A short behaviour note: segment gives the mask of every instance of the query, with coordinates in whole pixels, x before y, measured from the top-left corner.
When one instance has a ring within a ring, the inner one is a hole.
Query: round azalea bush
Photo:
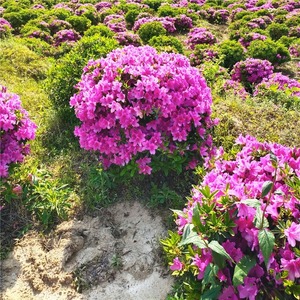
[[[215,43],[216,41],[216,39],[214,35],[205,28],[197,27],[189,31],[187,43],[191,49],[194,49],[195,45],[200,44],[207,44],[211,45]]]
[[[299,251],[300,241],[300,148],[291,148],[278,144],[257,141],[253,136],[241,136],[235,141],[241,148],[233,160],[227,160],[223,150],[219,149],[217,156],[211,165],[212,169],[205,175],[201,185],[195,186],[185,208],[174,212],[176,216],[177,232],[170,231],[170,237],[162,241],[173,275],[182,276],[186,284],[185,299],[208,299],[217,299],[221,300],[234,299],[295,299],[299,295],[300,271],[300,255]]]
[[[210,91],[204,79],[196,68],[191,67],[187,58],[180,54],[168,53],[159,53],[153,48],[149,46],[138,47],[128,46],[113,51],[105,58],[90,61],[85,68],[81,80],[77,85],[78,93],[72,97],[70,103],[75,109],[76,116],[80,119],[81,123],[75,130],[75,135],[79,137],[81,147],[87,150],[96,151],[100,153],[100,160],[105,168],[114,165],[123,166],[129,163],[143,174],[150,174],[156,158],[162,158],[175,157],[181,161],[182,166],[193,168],[199,159],[208,156],[211,146],[211,137],[208,130],[214,125],[210,117],[212,100]]]
[[[269,99],[275,103],[280,104],[287,108],[294,107],[300,107],[300,82],[294,79],[292,79],[287,76],[280,73],[274,73],[267,78],[266,78],[259,84],[255,88],[253,95],[259,98],[264,99]]]
[[[247,59],[239,62],[235,64],[231,73],[232,75],[232,80],[238,81],[244,84],[247,91],[252,91],[252,85],[255,85],[261,82],[265,78],[269,77],[273,72],[273,67],[271,63],[267,60],[256,59],[252,58]]]
[[[68,42],[74,42],[78,41],[81,37],[79,33],[72,29],[65,29],[58,31],[54,36],[54,42],[55,46],[58,46],[63,43]]]
[[[9,176],[9,167],[16,163],[19,163],[23,161],[25,155],[29,154],[29,146],[26,142],[35,138],[36,125],[29,119],[27,111],[22,107],[20,99],[17,94],[7,92],[5,87],[0,87],[0,131],[1,135],[0,152],[0,178]]]
[[[10,23],[6,20],[4,18],[0,18],[0,38],[2,38],[10,36],[12,31],[12,27]]]

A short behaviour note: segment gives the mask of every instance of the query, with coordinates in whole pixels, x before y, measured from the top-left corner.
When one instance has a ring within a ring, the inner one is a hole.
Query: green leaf
[[[264,259],[265,265],[267,265],[271,254],[273,250],[275,242],[275,238],[274,234],[270,231],[265,230],[267,229],[263,229],[259,231],[258,237],[259,245],[263,255]]]
[[[261,206],[261,204],[260,200],[256,199],[244,199],[246,200],[241,200],[241,203],[245,204],[251,207],[255,207],[256,208]]]
[[[226,251],[222,245],[220,245],[218,241],[211,241],[208,245],[209,248],[213,251],[223,256],[233,262],[233,260],[230,256]]]
[[[184,227],[183,233],[182,236],[182,241],[183,241],[194,231],[192,231],[194,227],[194,225],[192,224],[186,224]]]
[[[236,264],[234,271],[233,280],[233,285],[236,286],[237,286],[243,283],[244,279],[248,274],[249,271],[254,267],[256,263],[256,259],[250,257],[246,255]]]
[[[264,182],[264,183],[262,187],[262,192],[261,196],[262,198],[268,195],[268,194],[271,190],[273,187],[273,182],[271,181],[268,181]]]
[[[179,216],[184,217],[182,218],[187,218],[187,214],[180,210],[175,210],[171,209],[171,211]]]
[[[225,260],[224,256],[216,252],[212,251],[213,261],[220,269],[224,268],[226,264],[225,263],[226,260]]]
[[[269,225],[268,220],[265,218],[263,218],[263,212],[259,206],[256,210],[256,214],[255,216],[254,223],[255,227],[259,229],[268,227]],[[263,225],[262,223],[263,221]]]
[[[199,205],[196,205],[193,210],[192,222],[197,228],[198,230],[199,228],[202,233],[202,230],[201,229],[203,229],[203,224],[201,222],[200,218]]]
[[[178,244],[178,246],[182,246],[187,244],[191,244],[191,243],[202,249],[207,248],[207,247],[204,241],[200,238],[196,232],[192,231],[189,235]]]
[[[213,286],[208,290],[203,293],[200,297],[200,300],[206,300],[217,299],[221,291],[221,286],[219,285],[217,286]]]

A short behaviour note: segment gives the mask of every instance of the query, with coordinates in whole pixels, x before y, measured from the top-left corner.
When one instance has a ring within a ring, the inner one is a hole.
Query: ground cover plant
[[[16,239],[30,229],[46,234],[63,220],[79,215],[92,214],[120,199],[141,199],[156,214],[162,214],[168,224],[169,236],[161,241],[167,267],[177,280],[167,299],[299,299],[300,291],[299,155],[300,143],[300,78],[299,45],[300,1],[279,1],[251,0],[229,1],[201,0],[174,1],[154,0],[137,1],[55,0],[0,0],[0,185],[1,257],[7,256]]]

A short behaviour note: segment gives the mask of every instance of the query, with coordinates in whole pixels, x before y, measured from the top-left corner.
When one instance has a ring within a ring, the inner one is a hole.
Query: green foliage
[[[279,43],[283,45],[287,48],[289,48],[289,47],[296,39],[295,37],[283,36],[278,40],[278,44]]]
[[[23,25],[25,25],[29,20],[34,19],[41,15],[41,13],[39,10],[29,9],[19,9],[18,11],[8,12],[4,12],[3,17],[4,18],[8,21],[9,21],[13,28],[15,32],[19,32],[19,31]]]
[[[289,28],[284,24],[273,23],[269,25],[267,29],[272,40],[276,41],[280,39],[283,36],[287,36],[289,32]]]
[[[90,36],[99,35],[104,37],[111,38],[114,36],[114,32],[109,29],[106,25],[102,24],[97,24],[99,25],[93,25],[88,29],[84,32],[84,36]]]
[[[223,61],[220,63],[226,68],[232,69],[233,65],[238,62],[242,60],[244,60],[245,57],[244,50],[240,43],[235,41],[226,40],[221,43],[217,47],[218,50],[220,55],[223,55]]]
[[[154,36],[149,40],[148,44],[153,47],[162,52],[172,52],[179,53],[183,54],[183,45],[177,38],[170,36]]]
[[[287,19],[285,23],[286,26],[290,28],[291,27],[295,26],[299,26],[300,22],[300,16],[298,15],[294,15],[296,16],[293,16]]]
[[[213,138],[216,146],[223,146],[226,152],[234,151],[234,140],[241,134],[245,135],[248,134],[254,136],[262,141],[268,140],[267,141],[294,146],[300,145],[300,115],[299,111],[287,110],[277,105],[272,104],[272,98],[268,102],[266,96],[264,102],[258,102],[254,100],[245,101],[230,95],[223,99],[214,101],[213,116],[219,118],[220,122],[214,129]]]
[[[101,207],[106,206],[112,203],[116,199],[110,195],[110,191],[113,185],[113,179],[112,175],[106,172],[100,167],[89,167],[88,177],[84,187],[83,188],[85,201],[86,205],[90,208]]]
[[[52,9],[47,11],[45,15],[45,17],[54,17],[61,20],[65,20],[73,14],[68,10],[63,8],[55,8],[57,9]]]
[[[71,191],[66,185],[62,185],[57,181],[51,180],[51,175],[43,171],[39,172],[39,177],[34,177],[32,183],[25,188],[24,193],[25,191],[24,199],[26,208],[35,215],[46,229],[59,219],[66,219],[67,215],[67,212],[70,207],[69,199]]]
[[[37,80],[44,79],[46,75],[49,65],[47,61],[43,59],[37,54],[24,45],[20,44],[14,39],[8,39],[0,41],[0,71],[2,68],[3,72],[8,72],[11,74],[17,74],[23,76],[30,77]]]
[[[157,11],[160,6],[161,6],[162,2],[162,0],[143,0],[143,2],[142,3],[147,5],[152,9],[156,11]]]
[[[172,17],[176,17],[177,15],[184,14],[186,13],[186,9],[182,8],[180,8],[172,7],[172,6],[168,4],[164,4],[159,7],[157,12],[159,17],[168,17],[166,16]]]
[[[160,22],[154,21],[156,22],[149,22],[142,25],[137,32],[143,42],[146,43],[153,37],[156,36],[166,35],[167,32]]]
[[[132,28],[135,22],[137,17],[140,13],[141,12],[140,9],[131,9],[130,11],[129,9],[125,15],[125,20],[130,28]]]
[[[79,82],[83,68],[90,59],[96,59],[104,56],[118,46],[118,43],[113,39],[102,37],[98,35],[84,37],[78,42],[72,50],[56,62],[56,63],[51,69],[48,76],[45,87],[49,94],[50,100],[55,104],[55,109],[65,111],[69,117],[75,119],[71,110],[69,107],[69,102],[70,98],[75,92],[75,84]]]
[[[278,90],[278,85],[274,84],[267,88],[267,87],[262,86],[259,88],[259,92],[257,96],[256,97],[256,101],[257,101],[263,102],[262,101],[268,102],[266,101],[272,102],[277,105],[279,105],[287,109],[291,109],[300,110],[300,100],[298,96],[293,96],[293,92],[299,91],[299,88],[287,88],[283,90],[279,89]]]
[[[255,40],[251,42],[248,48],[247,56],[259,59],[268,60],[273,64],[276,63],[278,64],[289,61],[291,59],[290,56],[288,49],[283,45],[277,42],[275,42],[269,39],[267,39],[263,41],[261,40]]]
[[[91,22],[88,18],[83,16],[78,16],[74,15],[67,18],[66,21],[70,23],[75,30],[81,34],[82,34],[90,27],[92,23]]]
[[[148,206],[153,207],[166,207],[164,206],[171,207],[175,207],[180,208],[183,204],[184,202],[182,197],[174,190],[168,187],[165,183],[160,187],[157,185],[153,183],[151,183],[151,189],[150,194],[151,194],[149,202],[148,201]]]
[[[54,50],[53,47],[46,42],[42,40],[35,38],[21,38],[17,41],[21,44],[26,46],[26,47],[40,56],[51,56],[54,54]]]

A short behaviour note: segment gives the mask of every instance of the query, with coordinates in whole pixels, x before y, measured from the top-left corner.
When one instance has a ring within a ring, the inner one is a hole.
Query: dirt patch
[[[28,234],[18,241],[8,259],[3,261],[0,281],[3,300],[34,299],[60,300],[71,299],[100,299],[111,300],[124,299],[128,300],[135,299],[154,300],[165,299],[171,288],[173,282],[162,262],[159,241],[166,233],[160,217],[154,217],[138,202],[122,202],[108,209],[100,210],[94,217],[86,216],[81,220],[74,220],[62,223],[51,235],[44,237],[34,232]]]

